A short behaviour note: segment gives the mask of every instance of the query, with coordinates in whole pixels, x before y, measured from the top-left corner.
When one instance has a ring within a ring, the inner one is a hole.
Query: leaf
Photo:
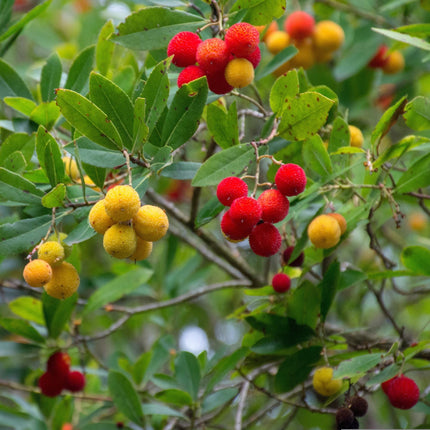
[[[9,156],[14,152],[19,151],[24,157],[26,163],[30,162],[34,152],[35,146],[35,134],[29,135],[25,133],[15,133],[10,135],[4,140],[0,146],[0,165],[3,165]]]
[[[112,59],[115,46],[113,42],[109,38],[113,33],[115,29],[113,22],[110,20],[104,24],[99,33],[97,42],[96,47],[95,55],[96,59],[96,66],[98,70],[102,75],[106,76],[109,70]]]
[[[17,111],[28,117],[32,114],[31,113],[37,105],[34,101],[24,97],[6,97],[5,96],[4,101],[7,105],[11,107]]]
[[[208,93],[207,82],[205,76],[182,86],[176,93],[169,109],[165,120],[161,139],[164,146],[168,146],[175,150],[185,143],[191,138],[197,129],[203,110],[205,106]]]
[[[237,396],[239,392],[238,388],[224,388],[205,397],[202,404],[202,413],[205,414],[214,410],[230,402]]]
[[[212,103],[207,106],[207,125],[210,132],[213,136],[216,143],[223,149],[239,144],[239,135],[236,102],[233,102],[226,112],[224,107],[216,103]]]
[[[305,381],[321,357],[322,346],[310,346],[312,347],[302,349],[287,357],[281,364],[275,377],[275,390],[280,393],[291,391],[294,388],[299,384]]]
[[[405,111],[403,115],[406,122],[407,126],[416,131],[429,130],[430,128],[430,99],[420,96],[418,96],[405,105]]]
[[[342,271],[341,270],[340,274],[338,282],[338,288],[337,288],[339,291],[343,289],[347,288],[358,283],[362,282],[368,278],[368,274],[358,270],[346,269],[348,270]]]
[[[55,89],[60,87],[61,78],[62,72],[62,65],[58,54],[55,52],[48,57],[46,64],[42,67],[40,86],[42,101],[47,102],[53,101],[55,98]]]
[[[298,51],[295,46],[292,45],[287,47],[277,54],[263,67],[259,68],[253,81],[258,81],[269,75],[285,64],[289,60],[296,55]]]
[[[177,381],[183,389],[189,393],[194,401],[196,401],[198,396],[198,392],[200,383],[200,368],[199,363],[196,357],[192,353],[185,351],[181,351],[176,358],[175,363],[175,377]]]
[[[95,185],[101,189],[103,189],[104,184],[106,177],[106,169],[104,168],[96,167],[89,164],[83,162],[82,165],[85,171],[91,180],[93,181]]]
[[[4,168],[13,172],[18,173],[22,173],[25,169],[27,165],[27,163],[22,152],[18,151],[16,151],[11,154],[8,157],[4,162],[3,165]]]
[[[319,177],[324,179],[332,173],[333,173],[333,169],[331,161],[329,156],[324,146],[321,138],[318,134],[307,139],[303,142],[302,151],[303,162],[304,161],[307,168],[308,169],[316,173]]]
[[[170,164],[166,167],[160,172],[162,176],[174,179],[181,180],[189,180],[193,179],[196,173],[202,164],[197,162],[188,162],[181,161]]]
[[[41,196],[43,196],[43,192],[36,187],[33,183],[23,178],[20,174],[7,170],[0,166],[0,200],[20,203],[33,204],[40,204]]]
[[[199,16],[181,11],[160,7],[146,7],[134,13],[133,13],[126,18],[125,22],[119,25],[117,35],[110,37],[114,42],[131,49],[136,50],[149,50],[162,49],[166,48],[173,36],[182,31],[194,31],[205,24]]]
[[[191,396],[187,392],[177,389],[167,389],[156,393],[155,398],[165,403],[169,403],[174,404],[180,406],[191,406],[193,402]]]
[[[14,0],[5,0],[1,2],[0,3],[0,30],[1,28],[0,33],[6,31],[12,15]]]
[[[34,322],[40,325],[44,325],[45,323],[43,316],[42,309],[42,302],[34,297],[26,296],[21,296],[11,301],[8,305],[10,310],[16,315],[26,320]]]
[[[299,287],[294,290],[292,295],[288,302],[288,315],[295,320],[297,324],[303,324],[313,328],[315,328],[320,310],[321,300],[321,292],[319,288],[308,281],[304,281]]]
[[[71,125],[77,129],[81,133],[96,143],[109,149],[122,149],[122,142],[117,130],[110,120],[107,118],[106,114],[93,103],[79,94],[73,91],[64,89],[57,90],[57,102],[63,115]]]
[[[60,109],[53,100],[52,102],[42,103],[34,108],[30,115],[30,119],[36,123],[43,126],[49,130],[54,126],[60,115]]]
[[[402,33],[397,32],[397,31],[378,28],[372,28],[372,30],[378,33],[390,38],[398,41],[404,43],[417,47],[424,50],[430,51],[430,43],[424,40],[417,37]]]
[[[89,46],[81,51],[72,64],[70,68],[69,72],[64,88],[71,90],[78,93],[84,92],[85,94],[88,81],[89,75],[93,67],[95,52],[95,46]],[[58,93],[57,95],[57,101],[58,99]]]
[[[62,332],[64,327],[69,320],[76,305],[78,297],[77,293],[66,299],[62,300],[52,297],[45,293],[43,293],[42,299],[43,313],[47,329],[50,337],[55,339],[59,337]]]
[[[295,69],[289,71],[286,75],[283,75],[277,79],[272,87],[270,94],[270,105],[273,112],[278,116],[279,116],[282,111],[284,104],[285,98],[292,98],[296,96],[299,92],[299,83],[297,70]]]
[[[146,112],[146,99],[138,97],[135,102],[134,106],[133,127],[133,136],[132,153],[134,154],[142,151],[144,143],[145,143],[148,137],[149,132],[149,128],[145,122]]]
[[[205,187],[203,186],[217,185],[223,178],[230,176],[236,176],[254,161],[255,157],[254,149],[251,145],[245,144],[240,144],[216,153],[207,160],[203,164],[197,172],[192,182],[192,186]]]
[[[44,196],[42,198],[42,205],[47,208],[52,208],[59,207],[63,206],[63,202],[65,198],[66,192],[66,186],[62,183],[61,183],[57,185],[53,189]]]
[[[121,138],[124,145],[127,149],[132,149],[133,112],[133,107],[130,99],[125,92],[111,81],[99,74],[92,72],[90,76],[90,92],[89,96],[90,100],[104,112],[116,128]]]
[[[108,375],[108,387],[114,404],[125,416],[138,425],[142,425],[144,421],[142,406],[137,393],[129,379],[123,374],[119,372],[111,370]]]
[[[305,139],[316,133],[325,123],[333,101],[318,93],[312,92],[306,92],[291,98],[286,98],[278,130],[278,134],[286,139],[299,140]]]
[[[185,419],[187,419],[185,415],[167,406],[162,404],[150,403],[146,403],[142,405],[143,414],[147,415],[151,415],[170,416],[179,417]]]
[[[114,302],[124,296],[129,294],[148,281],[152,275],[153,271],[145,268],[139,267],[139,268],[131,270],[115,278],[96,290],[90,297],[83,311],[85,315],[110,303]]]
[[[254,25],[264,25],[269,23],[273,20],[281,17],[284,13],[286,4],[285,0],[273,0],[269,1],[263,0],[238,0],[233,5],[230,12],[245,10],[246,12],[243,18],[244,21]]]
[[[144,383],[148,382],[151,378],[165,363],[171,356],[170,352],[175,346],[175,341],[171,335],[164,335],[157,340],[152,346],[151,350],[152,354],[143,376],[143,381]]]
[[[196,217],[195,222],[195,229],[199,228],[208,223],[216,217],[225,207],[221,204],[216,196],[211,197],[199,211]]]
[[[22,97],[33,100],[33,98],[28,88],[22,79],[16,71],[7,63],[0,58],[0,98],[2,99],[8,96],[17,97]]]
[[[420,188],[424,188],[430,185],[430,171],[428,167],[430,160],[430,154],[428,154],[422,157],[414,163],[408,169],[400,178],[397,182],[397,185],[395,189],[395,193],[405,193],[415,191]]]
[[[321,319],[325,323],[326,317],[335,297],[339,283],[340,273],[340,263],[337,261],[333,261],[335,262],[331,263],[318,287],[321,289]]]
[[[36,329],[27,322],[23,320],[19,319],[11,318],[0,317],[0,325],[6,330],[14,334],[24,337],[33,341],[37,343],[44,343],[45,339],[39,333]]]
[[[364,154],[367,152],[361,148],[348,146],[344,146],[346,147],[341,147],[336,151],[331,153],[331,155],[351,154],[356,154],[361,153],[359,154]]]
[[[69,233],[67,237],[65,242],[70,245],[83,242],[89,239],[97,234],[88,223],[88,218],[86,217]]]
[[[430,267],[427,265],[430,260],[430,250],[426,248],[419,246],[410,246],[403,249],[401,255],[401,260],[404,266],[408,269],[415,273],[430,276]]]
[[[364,374],[369,370],[376,366],[383,359],[383,355],[380,353],[371,353],[373,354],[360,355],[353,358],[349,360],[345,360],[341,362],[338,368],[334,371],[333,378],[335,379],[346,378],[350,378],[360,376]]]

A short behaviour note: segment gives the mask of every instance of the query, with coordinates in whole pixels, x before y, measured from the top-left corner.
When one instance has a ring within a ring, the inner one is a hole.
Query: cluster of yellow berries
[[[38,258],[31,261],[24,267],[23,274],[24,279],[30,286],[38,288],[43,287],[48,295],[58,299],[64,299],[69,297],[75,293],[78,288],[80,281],[79,275],[75,267],[64,260],[70,255],[71,247],[63,243],[66,236],[63,232],[58,235],[54,234],[50,236],[49,240],[41,244],[38,249]]]
[[[337,393],[341,389],[342,385],[342,381],[339,379],[333,379],[333,368],[329,367],[321,367],[315,371],[312,382],[314,390],[319,394],[326,397],[331,396]]]
[[[135,261],[145,260],[152,253],[152,242],[157,241],[166,235],[169,225],[167,216],[161,208],[150,205],[141,205],[138,193],[130,185],[119,185],[110,189],[104,198],[96,203],[92,208],[89,214],[89,223],[96,232],[103,235],[103,246],[107,253],[116,258],[121,259],[128,258]]]
[[[334,247],[339,243],[341,235],[345,233],[347,229],[347,224],[345,219],[341,214],[335,213],[326,214],[320,215],[313,219],[309,225],[307,231],[309,239],[316,248],[328,249]]]

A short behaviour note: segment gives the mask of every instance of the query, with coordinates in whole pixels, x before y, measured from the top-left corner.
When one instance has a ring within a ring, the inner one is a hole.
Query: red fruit
[[[299,255],[294,261],[290,262],[291,255],[292,255],[294,250],[294,246],[288,246],[284,251],[282,255],[282,263],[283,265],[287,265],[293,267],[299,267],[303,265],[304,259],[304,254],[302,251]]]
[[[204,41],[199,45],[197,49],[196,56],[197,61],[202,69],[209,74],[217,72],[223,70],[228,62],[229,54],[226,43],[222,39],[216,38],[212,38]]]
[[[374,56],[367,65],[371,68],[382,68],[387,64],[388,60],[388,54],[387,56],[388,47],[385,45],[381,45],[378,49],[378,50]]]
[[[242,224],[250,228],[256,225],[259,220],[261,219],[262,211],[261,207],[257,200],[251,197],[243,196],[245,197],[240,197],[234,200],[229,211],[230,212],[230,216],[235,223]]]
[[[233,86],[232,86],[227,82],[225,78],[224,72],[223,70],[219,71],[220,72],[209,74],[207,76],[208,86],[210,90],[214,93],[219,95],[228,93],[233,90]]]
[[[262,209],[262,214],[261,219],[267,222],[276,223],[281,221],[287,216],[289,209],[289,202],[287,198],[279,191],[275,189],[270,189],[265,191],[259,196],[258,201]]]
[[[420,394],[419,389],[417,385],[414,380],[403,375],[400,375],[389,380],[383,383],[382,387],[384,391],[388,397],[391,404],[395,407],[401,409],[410,409],[418,402]]]
[[[167,56],[174,56],[172,60],[173,64],[179,67],[184,67],[192,65],[196,63],[196,54],[197,48],[202,42],[200,38],[197,34],[188,31],[184,31],[175,35],[170,41],[167,48]]]
[[[68,374],[65,384],[65,389],[66,389],[72,392],[77,392],[82,390],[85,386],[85,377],[81,372],[77,371],[73,371]]]
[[[283,195],[288,196],[295,196],[303,192],[306,186],[306,175],[303,169],[299,166],[291,163],[282,165],[278,170],[275,176],[275,182],[278,189]]]
[[[43,373],[39,379],[38,384],[40,388],[43,395],[50,397],[55,397],[61,393],[64,386],[64,380],[51,373],[47,371],[47,372]]]
[[[248,187],[246,183],[242,179],[235,177],[227,177],[219,183],[216,191],[218,200],[225,206],[231,206],[234,200],[240,197],[247,196],[248,192]]]
[[[257,67],[260,62],[261,58],[261,51],[259,47],[257,45],[257,48],[250,54],[244,57],[245,58],[249,61],[250,61],[254,68],[254,69]]]
[[[251,248],[254,253],[260,256],[267,257],[276,254],[279,250],[281,246],[282,240],[281,236],[277,228],[272,224],[263,222],[263,223],[256,225],[253,229],[249,237],[249,243]]]
[[[285,21],[284,24],[285,31],[289,34],[291,38],[300,40],[310,36],[314,33],[315,21],[313,17],[309,14],[303,11],[295,11],[288,16]]]
[[[66,380],[70,370],[70,362],[71,364],[70,356],[65,352],[57,351],[49,357],[47,364],[47,371],[63,381]]]
[[[205,72],[199,67],[194,65],[190,65],[183,69],[178,76],[177,81],[178,88],[185,84],[202,77],[205,76]]]
[[[227,211],[223,216],[220,224],[221,230],[227,239],[228,240],[234,242],[238,242],[243,240],[247,238],[252,231],[253,227],[246,224],[237,223],[233,221],[230,215],[230,211]]]
[[[228,49],[230,53],[237,57],[245,57],[250,54],[254,52],[258,45],[259,41],[259,33],[257,28],[250,24],[245,22],[241,22],[235,24],[228,29],[225,35],[225,41]]]
[[[289,290],[291,285],[291,280],[289,276],[283,273],[279,273],[275,275],[274,275],[272,279],[272,284],[273,288],[276,292],[281,293],[285,292]]]

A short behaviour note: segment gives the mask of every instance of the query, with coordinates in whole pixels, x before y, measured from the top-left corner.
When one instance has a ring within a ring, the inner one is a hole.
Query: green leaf
[[[124,296],[129,294],[148,281],[152,275],[153,271],[145,268],[139,267],[116,277],[103,286],[97,289],[90,297],[83,311],[85,315],[110,303],[114,302]]]
[[[171,164],[164,168],[161,172],[161,176],[179,180],[189,180],[193,179],[196,173],[202,164],[197,162],[190,162],[180,161]]]
[[[54,338],[58,338],[62,332],[64,327],[69,320],[76,305],[78,297],[77,293],[66,299],[62,300],[54,298],[45,293],[43,293],[42,299],[43,313],[47,329],[48,329],[49,337]]]
[[[430,51],[430,43],[424,40],[417,37],[391,30],[384,29],[378,28],[372,28],[373,31],[400,42],[408,44],[419,48],[425,50]]]
[[[371,353],[373,354],[360,355],[353,358],[349,360],[345,360],[341,362],[338,368],[334,371],[333,378],[335,379],[346,378],[350,378],[360,376],[364,374],[369,370],[376,366],[383,359],[383,355],[380,353]]]
[[[215,141],[222,149],[226,149],[239,143],[239,135],[236,102],[233,102],[226,111],[224,107],[216,103],[209,104],[207,108],[207,125],[210,132],[213,136]]]
[[[331,161],[329,156],[324,146],[321,138],[318,134],[307,139],[303,142],[302,151],[302,155],[306,168],[316,173],[319,177],[324,179],[333,173],[333,169]]]
[[[338,289],[339,291],[343,289],[347,288],[358,283],[362,282],[368,278],[368,274],[358,270],[346,269],[348,270],[342,271],[341,270],[340,274],[338,282]]]
[[[179,417],[184,419],[188,418],[183,414],[167,406],[162,404],[150,403],[146,403],[142,405],[143,414],[147,415],[151,415],[170,416]]]
[[[127,149],[132,149],[133,112],[133,107],[130,99],[125,92],[111,81],[99,74],[92,72],[90,76],[90,94],[88,98],[104,112],[116,128],[121,138],[124,145]]]
[[[168,112],[165,120],[161,139],[164,146],[168,146],[175,150],[185,143],[192,137],[198,126],[206,102],[208,91],[207,82],[205,76],[184,85],[176,92]]]
[[[28,296],[21,296],[9,302],[9,309],[16,315],[26,320],[34,322],[40,325],[44,325],[45,323],[42,310],[42,302],[38,299]]]
[[[146,142],[149,133],[149,129],[145,122],[146,112],[146,99],[138,97],[135,102],[134,106],[133,127],[133,138],[132,153],[134,154],[142,151],[144,143]]]
[[[60,115],[60,110],[54,101],[46,103],[42,103],[34,108],[30,115],[30,119],[36,123],[42,125],[49,130],[54,126]]]
[[[66,243],[70,245],[83,242],[89,239],[97,234],[88,223],[88,219],[86,216],[68,235],[67,240],[66,238]]]
[[[203,186],[217,185],[220,181],[226,177],[239,175],[242,170],[255,160],[254,148],[250,145],[246,144],[240,144],[221,151],[213,155],[206,161],[203,164],[197,172],[192,182],[192,186],[205,187]]]
[[[299,82],[297,70],[295,69],[289,71],[286,75],[283,75],[277,79],[272,87],[270,94],[270,105],[273,112],[278,116],[282,111],[284,104],[284,100],[287,98],[292,98],[296,96],[299,92]]]
[[[321,320],[325,323],[326,317],[335,297],[339,283],[340,273],[340,263],[337,261],[333,261],[335,262],[331,263],[318,287],[321,289]]]
[[[430,276],[430,267],[427,265],[430,260],[430,250],[426,248],[419,246],[410,246],[403,249],[401,255],[401,260],[404,266],[408,269],[415,273]]]
[[[302,349],[287,357],[281,364],[275,377],[275,390],[280,393],[291,391],[294,388],[299,384],[305,381],[321,357],[322,346],[310,346],[312,347]]]
[[[303,324],[313,328],[315,328],[320,310],[321,298],[321,293],[320,289],[309,281],[304,281],[299,287],[294,290],[292,295],[288,302],[288,315],[295,320],[297,324]]]
[[[20,335],[37,343],[44,343],[45,339],[39,333],[36,329],[27,322],[23,320],[19,319],[0,317],[0,325],[6,330],[14,334]]]
[[[51,428],[54,430],[60,430],[64,429],[63,424],[72,422],[74,409],[74,399],[70,396],[64,396],[60,401],[55,404],[50,421],[51,423]]]
[[[342,117],[337,117],[333,122],[332,132],[331,132],[329,141],[328,150],[329,153],[334,153],[341,148],[350,145],[350,134],[348,125]]]
[[[125,22],[120,24],[116,35],[111,38],[114,42],[131,49],[136,50],[149,50],[162,49],[166,48],[173,36],[182,31],[194,31],[205,24],[201,17],[181,11],[160,7],[146,7],[134,13],[133,13],[126,18]]]
[[[7,63],[0,58],[0,98],[2,99],[8,96],[17,97],[22,97],[27,98],[32,100],[33,98],[28,88],[18,73]]]
[[[116,128],[108,118],[106,114],[93,103],[79,94],[73,91],[64,89],[57,90],[57,102],[62,113],[69,123],[81,133],[96,143],[109,149],[122,149],[122,143],[121,138]]]
[[[31,182],[23,178],[20,174],[7,170],[0,166],[0,199],[3,201],[31,204],[40,204],[41,198],[43,196],[43,192],[39,189]]]
[[[319,130],[325,123],[329,112],[333,103],[333,101],[318,93],[312,92],[305,92],[294,97],[286,98],[278,130],[278,134],[286,139],[301,140],[308,138]]]
[[[34,110],[37,105],[34,101],[24,97],[6,97],[5,96],[4,101],[7,105],[11,107],[17,111],[28,117],[30,116],[32,111]]]
[[[29,135],[25,133],[15,133],[10,135],[4,140],[0,146],[0,165],[3,165],[11,154],[17,151],[23,154],[26,163],[29,163],[33,155],[35,147],[35,134]]]
[[[104,184],[106,177],[106,173],[107,173],[105,168],[96,167],[86,163],[82,162],[82,165],[85,171],[90,178],[94,183],[95,185],[101,189],[103,189]]]
[[[65,84],[63,88],[77,92],[77,93],[86,92],[89,75],[93,67],[95,52],[95,46],[89,46],[80,52],[72,64]],[[58,94],[57,99],[58,101]]]
[[[180,386],[187,392],[191,395],[192,399],[195,401],[197,400],[200,381],[201,376],[199,363],[196,357],[192,353],[185,351],[181,351],[176,358],[175,363],[175,377]]]
[[[22,173],[25,169],[27,165],[27,163],[22,152],[20,151],[15,151],[7,157],[3,164],[3,167],[8,170],[18,173]]]
[[[62,65],[58,54],[54,52],[47,60],[46,64],[42,67],[40,86],[42,101],[47,102],[53,101],[55,98],[55,89],[60,87],[61,78],[62,72]]]
[[[196,229],[208,223],[216,217],[225,207],[221,204],[216,196],[211,197],[199,211],[196,217],[195,222],[195,227]]]
[[[344,146],[346,147],[341,147],[336,151],[331,153],[331,155],[351,154],[356,154],[361,153],[359,154],[364,154],[367,152],[361,148],[348,146]]]
[[[177,389],[167,389],[156,393],[155,398],[165,403],[169,403],[174,404],[180,406],[191,406],[193,402],[191,396],[187,392]]]
[[[61,207],[65,198],[66,192],[66,186],[62,183],[60,183],[43,197],[42,198],[42,205],[47,208]]]
[[[275,71],[283,65],[289,60],[296,55],[298,51],[295,46],[292,45],[287,47],[279,53],[274,56],[264,67],[260,67],[257,72],[254,81],[258,81],[263,78],[269,75]]]
[[[405,111],[403,115],[405,119],[407,126],[414,130],[421,131],[430,129],[430,99],[420,96],[418,96],[405,105]]]
[[[165,363],[171,356],[170,352],[175,346],[175,341],[171,335],[164,335],[157,340],[153,345],[151,349],[152,353],[151,357],[143,375],[143,381],[144,383],[148,382],[151,378]]]
[[[119,372],[110,370],[108,376],[108,387],[114,404],[118,409],[121,412],[128,418],[136,424],[141,425],[144,423],[144,417],[141,403],[137,393],[129,379],[123,374]]]
[[[113,42],[109,38],[114,33],[115,27],[111,19],[104,24],[99,33],[97,42],[95,55],[96,59],[96,65],[97,69],[102,75],[106,76],[109,70],[112,59],[115,46]]]
[[[263,0],[238,0],[233,5],[230,12],[245,10],[246,12],[243,18],[243,21],[248,22],[254,25],[264,25],[269,23],[276,18],[280,18],[284,13],[286,4],[285,0],[273,0],[269,1]]]
[[[15,0],[5,0],[1,2],[0,3],[0,32],[2,32],[6,31],[8,26],[11,19],[13,9],[14,1]]]
[[[212,411],[222,406],[227,404],[235,398],[240,391],[236,388],[224,388],[211,394],[204,398],[202,405],[202,413],[205,414]]]
[[[430,158],[430,154],[428,154],[422,157],[414,163],[408,169],[400,178],[397,183],[395,190],[396,193],[405,193],[415,191],[419,188],[424,188],[430,185],[430,172],[429,168]]]

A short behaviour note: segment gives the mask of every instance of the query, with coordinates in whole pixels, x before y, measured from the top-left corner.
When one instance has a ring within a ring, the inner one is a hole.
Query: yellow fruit
[[[308,69],[314,65],[315,61],[315,57],[312,40],[313,39],[308,38],[295,42],[295,45],[298,50],[298,52],[295,56],[290,59],[292,68],[298,68],[303,67],[304,69]]]
[[[91,209],[89,215],[89,223],[96,232],[100,234],[105,234],[106,230],[115,224],[115,221],[106,213],[104,200],[99,200]]]
[[[408,223],[410,228],[415,231],[424,231],[427,225],[427,220],[426,216],[422,213],[418,212],[414,212],[409,215],[408,219]]]
[[[72,180],[76,180],[80,178],[80,175],[79,170],[77,164],[75,160],[67,156],[66,156],[62,158],[65,168],[65,172]]]
[[[65,257],[65,251],[63,247],[60,242],[56,241],[48,241],[39,246],[38,251],[38,258],[43,260],[52,266],[62,263]]]
[[[157,241],[164,237],[167,232],[169,226],[169,222],[166,214],[161,208],[150,205],[144,205],[139,209],[137,214],[133,219],[133,225],[137,235],[143,240],[151,242]]]
[[[345,38],[344,32],[341,26],[334,22],[329,20],[319,21],[315,26],[314,34],[312,35],[315,51],[319,53],[322,52],[326,53],[331,52],[338,50],[343,43]]]
[[[75,267],[71,264],[67,262],[62,262],[61,264],[52,268],[53,273],[52,278],[44,287],[47,294],[55,298],[60,299],[65,299],[73,295],[77,291],[80,281],[79,275]]]
[[[290,36],[284,31],[275,31],[270,33],[265,40],[266,46],[268,50],[271,54],[276,55],[284,49],[290,44]]]
[[[225,70],[225,78],[228,83],[232,86],[236,88],[242,88],[247,86],[253,81],[254,77],[254,68],[251,62],[244,58],[235,58],[228,63]]]
[[[387,61],[383,67],[383,72],[386,74],[394,74],[399,72],[402,71],[405,65],[404,57],[400,51],[392,51],[388,56],[388,57]]]
[[[327,215],[319,215],[311,221],[308,227],[308,236],[313,245],[317,248],[327,249],[337,245],[340,239],[341,234],[341,230],[339,224],[337,220],[331,216]]]
[[[130,185],[119,185],[110,189],[107,193],[104,200],[105,208],[108,215],[116,222],[124,222],[130,220],[138,212],[140,205],[140,199],[138,194]]]
[[[129,257],[131,260],[136,261],[140,261],[144,260],[149,257],[152,251],[153,246],[152,242],[145,241],[143,240],[139,237],[137,237],[137,243],[135,252]]]
[[[263,41],[266,41],[269,35],[278,30],[278,25],[276,21],[272,21],[267,27],[266,25],[256,26],[256,27],[260,34],[260,37],[264,32],[264,34],[262,38]]]
[[[345,219],[341,214],[337,213],[330,213],[326,215],[328,215],[336,219],[339,224],[340,229],[341,231],[341,235],[342,235],[346,232],[347,228],[347,223]]]
[[[63,246],[65,254],[65,258],[68,258],[70,255],[72,251],[72,245],[68,245],[63,241],[67,238],[67,234],[62,232],[60,232],[59,235],[59,240],[56,233],[51,234],[48,239],[50,241],[56,241],[60,243]]]
[[[50,265],[45,261],[40,259],[36,259],[31,261],[24,267],[23,274],[24,279],[27,283],[29,285],[33,287],[41,287],[47,283],[52,279],[52,269]]]
[[[349,125],[350,139],[350,146],[361,148],[363,144],[364,140],[363,134],[362,133],[360,129],[352,125]]]
[[[313,387],[315,391],[319,394],[323,396],[330,396],[338,392],[342,385],[342,381],[337,379],[338,380],[333,380],[333,369],[329,367],[323,367],[316,370],[313,376]]]
[[[123,259],[128,258],[135,252],[137,244],[137,237],[135,232],[132,226],[121,224],[113,224],[105,233],[103,239],[103,246],[107,253],[114,257],[119,259]]]

